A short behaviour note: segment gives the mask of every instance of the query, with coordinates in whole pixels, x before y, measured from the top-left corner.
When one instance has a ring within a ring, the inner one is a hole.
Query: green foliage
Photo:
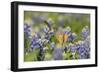
[[[26,36],[24,33],[24,47],[25,49],[24,50],[25,54],[28,50],[30,46],[30,41]]]
[[[56,42],[56,38],[54,34],[50,39],[51,42]]]
[[[38,60],[37,55],[39,55],[39,49],[35,49],[33,52],[29,52],[25,54],[24,59],[24,61],[37,61]]]

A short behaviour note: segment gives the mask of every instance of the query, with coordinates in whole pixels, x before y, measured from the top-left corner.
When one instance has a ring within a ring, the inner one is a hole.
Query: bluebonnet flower
[[[69,46],[69,47],[71,51],[71,52],[75,52],[77,49],[76,45],[73,44]]]
[[[76,33],[72,33],[68,38],[68,41],[72,41],[71,42],[75,40],[77,37]]]
[[[52,36],[54,36],[54,32],[52,31],[51,31],[48,33],[49,37],[47,38],[52,39]]]
[[[47,32],[45,35],[45,39],[50,40],[50,39],[54,34],[54,32],[50,31],[51,32]]]
[[[47,43],[48,45],[49,41],[50,40],[43,38],[45,39],[41,39],[41,42],[43,46],[46,46]]]
[[[88,52],[90,51],[90,44],[91,46],[90,41],[90,36],[88,36],[84,41],[84,45],[85,47]]]
[[[69,45],[65,46],[65,50],[64,48],[65,52],[70,51],[70,52],[75,53],[77,50],[77,46],[74,44],[70,43]]]
[[[49,29],[45,27],[43,30],[44,33],[48,33],[49,31]]]
[[[30,46],[31,49],[38,48],[40,48],[39,43],[38,45],[39,41],[38,42],[39,38],[34,36],[32,39]]]
[[[49,28],[46,27],[44,28],[43,29],[44,34],[45,32],[44,37],[45,39],[49,40],[50,39],[49,34]]]
[[[82,29],[82,33],[80,34],[82,34],[82,38],[85,39],[90,35],[90,30],[88,26],[86,26]]]
[[[48,33],[45,35],[45,39],[50,40],[50,35]]]
[[[88,36],[84,41],[84,45],[87,53],[86,54],[87,56],[85,57],[90,58],[90,36]]]
[[[24,32],[26,37],[29,38],[31,37],[31,28],[29,24],[25,23],[24,26]]]
[[[53,23],[54,23],[52,19],[50,17],[47,21],[50,25],[49,24],[50,28]]]
[[[89,52],[88,50],[87,52],[87,47],[83,44],[87,44],[83,42],[85,41],[82,41],[78,43],[77,46],[77,50],[79,55],[79,59],[85,59],[89,58],[90,53]]]
[[[41,49],[43,44],[42,43],[41,39],[39,35],[40,34],[35,34],[32,39],[31,42],[30,47],[33,49],[40,48]]]
[[[63,59],[62,55],[63,53],[63,49],[59,48],[55,48],[53,52],[54,61],[55,60],[62,60]]]
[[[50,36],[53,36],[54,34],[53,30],[52,32],[51,30],[49,33]]]
[[[26,23],[24,23],[24,31],[25,31],[30,28],[30,27],[31,26]]]
[[[72,32],[71,33],[71,28],[69,26],[64,30],[64,34],[68,34],[66,35],[70,36]]]
[[[32,39],[30,46],[30,50],[33,51],[37,49],[39,49],[39,55],[38,53],[37,58],[39,61],[43,60],[44,56],[44,49],[42,48],[44,48],[42,40],[37,34],[35,34]]]
[[[50,17],[49,19],[44,21],[48,27],[50,32],[51,29],[53,28],[51,27],[54,23],[52,19]]]

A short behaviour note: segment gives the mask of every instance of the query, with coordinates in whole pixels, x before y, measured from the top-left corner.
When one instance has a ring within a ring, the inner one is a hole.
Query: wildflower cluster
[[[25,39],[30,39],[29,40],[28,44],[30,44],[25,48],[27,48],[26,53],[29,53],[34,52],[38,50],[38,53],[37,51],[35,55],[35,59],[33,58],[32,60],[42,61],[45,60],[66,60],[81,59],[86,59],[90,58],[90,33],[89,29],[90,30],[88,26],[83,27],[83,30],[82,28],[80,35],[81,33],[80,37],[81,36],[80,40],[77,40],[78,36],[75,32],[72,32],[72,30],[70,26],[68,26],[65,28],[60,27],[57,29],[56,29],[53,27],[52,26],[55,23],[50,19],[51,20],[46,20],[44,21],[44,25],[42,25],[46,27],[41,28],[41,31],[37,32],[36,31],[34,35],[31,35],[31,32],[34,32],[30,30],[32,29],[30,28],[31,26],[27,24],[24,24],[24,29]],[[25,45],[26,47],[27,42]],[[24,40],[26,41],[28,40]],[[41,34],[42,33],[44,34]]]

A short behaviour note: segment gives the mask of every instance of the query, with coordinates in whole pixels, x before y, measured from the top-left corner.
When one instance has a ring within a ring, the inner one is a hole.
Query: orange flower
[[[68,35],[66,34],[65,33],[63,38],[64,42],[66,42],[68,39]]]
[[[58,43],[62,44],[63,42],[63,33],[59,32],[56,33],[56,38],[58,42]]]
[[[65,42],[67,42],[68,38],[68,35],[63,33],[64,32],[56,32],[56,38],[58,43],[61,44]]]

